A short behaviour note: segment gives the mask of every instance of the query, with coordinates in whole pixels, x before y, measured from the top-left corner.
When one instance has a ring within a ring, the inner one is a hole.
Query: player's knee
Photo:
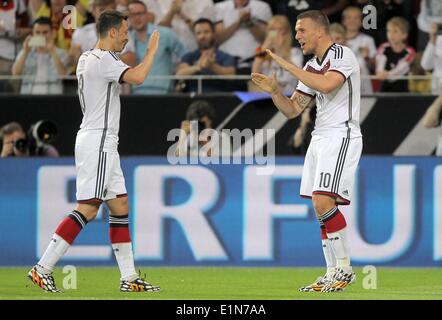
[[[331,209],[336,205],[336,199],[328,196],[322,195],[313,195],[312,199],[313,205],[315,212],[319,215],[321,215],[327,212]]]
[[[92,204],[86,204],[88,205],[83,204],[80,204],[76,206],[76,211],[79,211],[86,219],[89,222],[93,220],[94,220],[97,215],[99,208],[100,205],[96,204],[90,205]]]
[[[129,197],[125,196],[123,197],[119,197],[115,199],[108,201],[107,203],[112,215],[118,216],[123,215],[127,215],[129,211],[129,203],[128,198]]]
[[[119,198],[119,207],[122,209],[119,209],[123,212],[126,212],[126,214],[129,210],[129,203],[128,198],[126,195],[125,197]]]

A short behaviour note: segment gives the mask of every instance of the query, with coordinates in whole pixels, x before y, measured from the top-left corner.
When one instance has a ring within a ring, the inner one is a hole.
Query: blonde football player
[[[355,274],[352,270],[346,236],[346,220],[337,205],[349,205],[351,198],[351,192],[355,173],[362,150],[362,137],[359,124],[360,96],[360,71],[358,62],[352,51],[347,47],[333,43],[330,36],[328,19],[321,11],[311,10],[298,15],[296,25],[296,38],[300,44],[304,55],[314,54],[313,58],[308,61],[303,69],[296,67],[268,50],[268,54],[284,69],[288,71],[299,80],[296,90],[290,98],[286,97],[278,85],[276,76],[270,77],[259,74],[252,74],[252,81],[266,91],[271,93],[274,104],[287,118],[293,118],[301,114],[313,99],[316,99],[317,115],[311,142],[305,157],[300,193],[302,197],[311,198],[321,228],[323,251],[327,266],[327,272],[313,283],[299,289],[303,291],[320,291],[324,292],[341,291],[355,280]]]

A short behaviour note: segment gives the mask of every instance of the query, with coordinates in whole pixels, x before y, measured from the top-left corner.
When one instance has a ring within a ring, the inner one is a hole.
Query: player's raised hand
[[[149,40],[148,49],[147,49],[149,54],[151,54],[155,55],[157,51],[159,46],[160,34],[158,30],[155,30],[151,35]]]
[[[290,71],[290,70],[293,66],[293,64],[292,64],[281,57],[272,52],[270,49],[267,49],[266,51],[269,56],[276,62],[285,70]]]
[[[276,73],[273,73],[272,77],[269,77],[262,74],[257,73],[253,73],[251,74],[252,82],[255,84],[264,91],[271,94],[275,93],[279,90],[279,86],[277,80]]]

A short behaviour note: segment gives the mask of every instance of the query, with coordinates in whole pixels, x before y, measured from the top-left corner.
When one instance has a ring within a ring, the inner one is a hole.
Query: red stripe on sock
[[[72,244],[77,236],[81,230],[81,227],[74,221],[69,217],[66,217],[58,226],[55,232],[58,235],[62,238],[67,242],[72,245]]]
[[[323,240],[327,239],[327,233],[326,228],[325,226],[321,226],[320,228],[321,230],[321,236],[322,240]]]
[[[329,221],[324,221],[324,223],[327,233],[337,232],[337,231],[341,230],[347,226],[345,218],[343,214],[338,210],[335,216],[328,220]]]
[[[115,243],[124,243],[131,242],[130,234],[129,232],[129,228],[127,227],[110,227],[109,232],[110,239],[112,244]]]

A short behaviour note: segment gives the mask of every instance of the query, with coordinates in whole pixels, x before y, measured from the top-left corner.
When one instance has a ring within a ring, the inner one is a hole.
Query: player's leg
[[[321,156],[318,165],[319,173],[316,177],[312,200],[314,208],[325,227],[327,237],[336,259],[336,271],[333,277],[335,280],[332,288],[326,288],[326,291],[338,291],[344,288],[355,280],[355,275],[352,270],[346,232],[346,228],[347,224],[344,216],[338,207],[338,204],[349,204],[351,198],[350,193],[353,186],[354,176],[359,160],[362,148],[362,139],[358,138],[353,139],[333,138],[329,138],[321,149]]]
[[[313,139],[310,144],[307,151],[304,162],[300,193],[303,198],[311,198],[314,186],[318,160],[317,156],[321,141]],[[327,268],[326,273],[322,276],[317,278],[316,281],[308,285],[302,287],[298,290],[305,292],[319,292],[325,285],[330,278],[331,280],[332,273],[335,269],[336,263],[334,255],[325,231],[325,227],[322,223],[317,214],[316,214],[319,224],[320,229],[323,253]]]
[[[131,239],[129,229],[129,213],[128,199],[127,195],[122,195],[106,202],[110,210],[109,223],[109,234],[115,256],[121,273],[120,286],[120,290],[126,292],[136,292],[143,291],[150,292],[159,291],[160,287],[151,284],[139,276],[135,270]]]
[[[56,229],[46,250],[36,265],[29,271],[28,276],[32,281],[43,289],[49,292],[60,292],[56,287],[52,274],[55,266],[62,256],[64,256],[78,235],[88,222],[94,219],[99,208],[99,203],[83,204],[79,203],[74,210],[63,219]]]
[[[76,169],[77,173],[76,185],[76,189],[77,206],[58,226],[46,250],[36,266],[32,268],[28,275],[33,282],[41,287],[46,291],[57,292],[52,276],[52,272],[55,265],[61,257],[65,254],[80,232],[86,225],[90,221],[94,219],[97,213],[102,200],[101,192],[102,186],[105,160],[102,153],[96,149],[85,146],[76,145],[75,154]],[[44,285],[45,281],[52,285]]]
[[[344,216],[338,208],[336,204],[336,198],[325,195],[313,195],[313,204],[317,212],[320,213],[320,218],[325,227],[327,238],[336,260],[336,267],[333,276],[333,281],[321,290],[327,292],[340,291],[355,281],[355,275],[352,269],[351,265],[349,248],[346,233],[346,228],[347,224]]]
[[[129,209],[128,198],[123,174],[120,165],[118,153],[113,153],[108,155],[108,160],[112,167],[110,171],[109,181],[106,187],[106,202],[110,211],[109,222],[109,235],[113,250],[121,273],[120,286],[120,290],[125,292],[136,291],[147,291],[149,292],[161,290],[158,286],[152,285],[138,276],[134,265],[134,261],[132,245],[129,228]]]
[[[134,264],[131,239],[129,229],[129,223],[128,214],[129,210],[128,203],[128,199],[127,195],[123,195],[114,199],[106,201],[107,204],[110,211],[109,220],[109,236],[116,259],[121,273],[121,279],[130,281],[135,280],[138,276]]]
[[[350,259],[347,246],[344,242],[345,238],[345,229],[347,225],[344,215],[339,210],[336,204],[336,198],[326,195],[314,194],[312,198],[314,208],[325,228],[326,234],[336,259],[336,267],[349,271],[351,272]]]

